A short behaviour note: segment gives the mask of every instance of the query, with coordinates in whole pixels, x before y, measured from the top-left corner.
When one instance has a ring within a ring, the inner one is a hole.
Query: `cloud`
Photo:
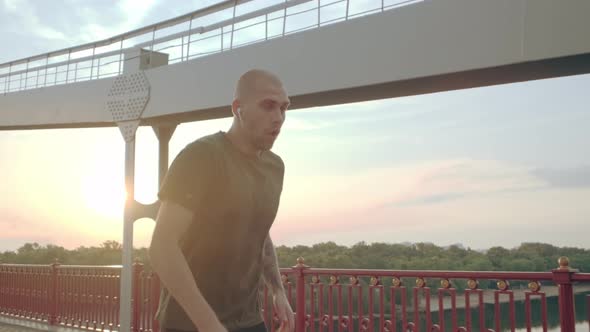
[[[286,178],[281,207],[273,233],[278,243],[293,244],[311,243],[335,240],[340,243],[351,244],[362,240],[394,242],[413,241],[428,241],[439,244],[463,243],[476,248],[483,248],[499,244],[509,246],[517,245],[522,241],[543,241],[554,243],[587,246],[582,238],[576,235],[572,228],[587,229],[586,221],[590,210],[583,205],[589,189],[581,191],[555,188],[534,174],[534,168],[505,161],[461,158],[412,162],[394,167],[370,168],[345,174],[326,174]],[[553,239],[556,222],[563,225],[572,236],[567,239],[559,240]]]
[[[0,62],[18,59],[59,49],[95,41],[113,36],[145,25],[151,10],[156,4],[156,0],[142,1],[130,0],[119,2],[107,1],[95,2],[91,5],[83,5],[74,0],[50,1],[6,0],[0,6],[0,29],[4,32],[0,37],[0,42],[4,45],[11,45],[9,52],[2,52]]]
[[[45,39],[54,39],[63,40],[67,39],[66,31],[62,28],[61,24],[67,24],[67,20],[62,21],[58,10],[53,13],[56,15],[42,15],[50,10],[52,6],[45,2],[34,2],[23,0],[12,0],[5,2],[5,6],[2,15],[4,23],[2,28],[6,28],[12,32],[22,31],[33,35],[33,36]],[[16,22],[21,23],[15,26],[5,23],[12,23]],[[64,11],[68,12],[66,7]]]
[[[284,197],[284,208],[296,215],[304,215],[299,211],[306,211],[305,215],[323,215],[335,213],[345,215],[359,213],[363,215],[377,210],[414,205],[429,204],[452,200],[462,200],[498,194],[536,190],[545,186],[544,182],[531,175],[528,168],[500,161],[490,160],[456,159],[406,163],[396,167],[370,168],[350,173],[338,174],[323,173],[319,175],[290,176],[286,179]]]
[[[585,165],[572,168],[539,168],[532,171],[532,174],[545,181],[551,186],[555,187],[570,188],[575,188],[590,187],[590,165]]]
[[[330,123],[326,121],[312,120],[306,120],[305,118],[298,116],[294,116],[292,117],[288,116],[288,118],[285,122],[283,126],[283,130],[290,131],[310,131],[322,129],[330,126]]]
[[[360,125],[366,126],[375,123],[381,123],[389,121],[403,121],[421,118],[430,114],[436,110],[437,105],[419,105],[414,97],[377,100],[364,102],[317,107],[301,110],[288,112],[284,127],[286,130],[305,131],[316,131],[326,129],[338,129],[342,127],[352,127],[356,128]],[[436,123],[437,128],[448,127],[456,124],[455,120],[445,119]],[[322,135],[322,139],[327,138]]]
[[[339,243],[350,244],[360,241],[412,242],[427,241],[439,244],[449,244],[459,242],[475,248],[486,248],[495,245],[514,246],[524,241],[542,241],[550,243],[587,247],[587,241],[574,230],[581,230],[584,234],[590,231],[587,221],[590,210],[584,202],[590,193],[589,189],[579,190],[552,188],[532,174],[529,168],[501,161],[460,159],[407,164],[401,167],[373,169],[340,176],[325,176],[298,179],[302,192],[294,192],[290,183],[286,183],[280,211],[273,233],[278,243],[293,244],[309,244],[321,241],[335,241]],[[556,224],[559,224],[559,238],[555,238]]]
[[[479,160],[466,159],[462,160],[453,160],[442,163],[437,167],[431,169],[421,177],[416,179],[414,185],[405,192],[405,196],[391,201],[382,207],[386,207],[391,205],[398,206],[429,204],[434,204],[452,200],[467,199],[476,197],[515,192],[538,190],[544,188],[545,184],[531,174],[529,168],[493,160]]]

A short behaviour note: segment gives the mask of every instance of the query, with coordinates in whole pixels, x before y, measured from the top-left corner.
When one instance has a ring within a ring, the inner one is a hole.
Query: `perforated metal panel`
[[[117,123],[126,141],[133,137],[139,123],[139,120],[149,100],[150,94],[150,87],[148,79],[143,71],[122,75],[116,78],[108,94],[106,105],[107,110],[112,114],[113,121]]]
[[[120,130],[126,142],[133,140],[135,134],[140,122],[140,120],[130,120],[132,121],[127,121],[119,122],[117,123]]]

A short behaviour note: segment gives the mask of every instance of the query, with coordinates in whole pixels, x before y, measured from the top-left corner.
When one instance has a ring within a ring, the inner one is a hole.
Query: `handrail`
[[[266,13],[288,8],[308,2],[313,0],[290,0],[287,2],[268,7],[249,13],[230,19],[226,20],[206,26],[202,26],[185,31],[180,32],[146,42],[140,43],[134,46],[98,54],[91,55],[71,60],[67,60],[50,64],[31,67],[6,74],[0,74],[0,78],[8,76],[23,74],[33,71],[53,68],[65,65],[69,65],[95,59],[98,57],[103,58],[124,53],[126,51],[136,48],[142,48],[147,46],[154,45],[183,37],[197,33],[202,34],[207,32],[216,30],[222,27],[242,22],[262,15]],[[41,58],[37,59],[28,58],[23,60],[28,59],[34,61],[44,59],[44,56],[51,54],[52,56],[63,55],[70,53],[91,49],[91,47],[75,50],[73,48],[57,51],[60,52],[64,51],[65,53],[54,54],[54,52],[43,54]],[[121,36],[129,37],[126,33],[103,41],[108,41],[112,40],[119,41]],[[78,47],[91,46],[94,44],[87,44]],[[113,44],[115,42],[111,42],[100,46]],[[153,26],[161,27],[158,24]],[[5,64],[0,64],[1,68]],[[152,32],[149,30],[144,33]],[[236,1],[230,0],[232,3]],[[182,21],[177,23],[183,23]]]
[[[558,296],[560,331],[573,331],[577,320],[590,319],[590,307],[585,315],[574,309],[575,303],[574,295],[578,292],[590,306],[590,296],[583,294],[588,292],[590,273],[583,273],[569,267],[569,259],[561,257],[557,268],[544,272],[413,270],[355,269],[312,268],[304,264],[303,258],[298,258],[296,266],[280,269],[285,294],[294,311],[298,332],[315,327],[330,327],[339,324],[346,330],[355,324],[363,325],[361,330],[370,331],[401,323],[403,329],[420,330],[421,323],[430,331],[444,330],[445,323],[455,331],[469,331],[474,327],[467,313],[477,309],[480,315],[479,322],[487,323],[479,329],[487,332],[492,325],[499,332],[504,324],[514,330],[516,326],[514,318],[517,314],[524,317],[523,327],[530,329],[535,325],[548,328],[549,297]],[[119,274],[103,273],[103,271],[120,270],[120,265],[97,266],[81,265],[61,265],[57,262],[49,265],[15,264],[0,264],[0,315],[35,320],[40,323],[84,328],[91,330],[117,330],[119,322]],[[158,323],[154,318],[159,304],[160,282],[154,271],[146,271],[139,261],[133,264],[133,292],[132,296],[133,314],[132,331],[159,331]],[[264,319],[273,332],[280,322],[273,318],[271,291],[265,287],[261,296]],[[494,306],[492,319],[483,319],[486,304]],[[402,279],[415,278],[415,282],[402,283]],[[524,304],[524,309],[515,307],[518,300]],[[394,314],[394,307],[399,308],[401,315]],[[573,290],[576,283],[582,286],[578,291]],[[500,308],[505,302],[507,312]],[[540,305],[532,306],[533,301],[537,301]],[[458,312],[459,307],[464,309],[463,314]],[[521,288],[523,280],[528,286]],[[451,316],[442,316],[445,311]],[[496,281],[494,286],[488,281]],[[351,281],[344,281],[349,276]]]
[[[122,265],[60,265],[60,269],[112,269],[114,270],[122,268]],[[46,265],[34,264],[16,264],[0,263],[0,267],[26,268],[51,268],[51,264]]]
[[[312,268],[302,271],[306,275],[348,275],[363,276],[386,277],[422,277],[468,279],[470,278],[489,279],[500,279],[523,280],[548,281],[552,280],[553,276],[552,272],[532,272],[480,271],[476,272],[470,271],[448,271],[426,270],[374,270],[334,269]],[[586,276],[590,277],[590,273]]]
[[[226,0],[219,3],[183,15],[98,41],[33,56],[0,64],[0,94],[61,84],[118,76],[123,72],[123,62],[140,55],[126,56],[129,50],[145,48],[147,52],[163,52],[176,58],[168,58],[169,63],[188,60],[248,45],[273,38],[279,37],[339,21],[379,12],[423,1],[424,0],[395,0],[385,6],[385,0],[381,0],[379,6],[364,6],[353,13],[349,9],[351,0],[337,0],[322,4],[318,1],[313,8],[288,13],[287,9],[316,0],[289,0],[254,10],[248,10],[244,13],[236,16],[236,8],[254,0]],[[216,13],[233,7],[233,17],[206,25],[193,27],[193,20]],[[264,25],[264,37],[248,36],[248,40],[235,43],[234,34],[257,25]],[[317,17],[305,20],[305,27],[287,28],[287,19],[310,12],[317,11]],[[162,29],[190,21],[189,28],[179,27],[184,31],[179,31],[156,38],[156,33]],[[341,13],[322,19],[322,10],[342,3],[346,3],[346,11],[340,8]],[[282,30],[278,33],[269,31],[269,24],[282,19]],[[262,21],[240,27],[235,26],[244,22],[260,17]],[[199,48],[198,42],[205,42],[205,49],[199,52],[189,51]],[[142,40],[132,45],[124,45],[139,35]],[[172,40],[180,40],[174,45],[161,45]],[[204,34],[220,30],[213,37]],[[215,45],[212,38],[216,38],[220,44]],[[195,35],[201,35],[201,38],[191,39]],[[107,47],[103,53],[98,47]],[[78,66],[86,61],[91,63]],[[279,15],[270,15],[279,11]]]
[[[98,47],[109,45],[122,40],[139,36],[143,34],[151,32],[155,29],[162,29],[168,27],[210,14],[214,12],[218,11],[249,2],[254,0],[225,0],[225,1],[202,8],[189,13],[185,14],[140,28],[123,33],[106,39],[77,46],[66,48],[29,57],[0,64],[0,68],[14,65],[25,64],[28,62],[40,60],[44,59],[49,56],[54,56],[65,55],[69,53],[77,52]]]
[[[219,29],[219,28],[242,22],[266,14],[283,9],[285,9],[309,2],[313,0],[290,0],[283,3],[267,7],[239,16],[203,27],[202,26],[195,29],[201,34]],[[136,47],[143,47],[156,44],[161,43],[182,37],[195,33],[190,30],[167,36],[148,42],[137,44]]]

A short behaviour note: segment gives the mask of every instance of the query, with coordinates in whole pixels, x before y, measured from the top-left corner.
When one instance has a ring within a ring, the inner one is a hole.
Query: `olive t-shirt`
[[[262,254],[264,241],[277,213],[284,176],[284,165],[280,157],[270,151],[265,151],[258,157],[251,157],[243,153],[221,131],[192,142],[183,149],[172,163],[158,194],[160,201],[172,201],[194,212],[194,217],[188,231],[179,243],[185,258],[189,265],[198,287],[222,323],[229,330],[254,326],[262,322],[259,294],[262,274]],[[195,332],[195,327],[182,308],[163,287],[157,315],[161,327]]]

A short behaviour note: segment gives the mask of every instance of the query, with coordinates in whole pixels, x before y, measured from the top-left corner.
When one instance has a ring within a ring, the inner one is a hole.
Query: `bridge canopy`
[[[141,125],[202,120],[229,116],[234,81],[244,72],[254,67],[267,69],[277,73],[286,84],[293,103],[292,109],[393,97],[586,73],[590,72],[590,39],[586,37],[590,28],[590,2],[580,0],[557,4],[551,0],[509,0],[493,1],[477,0],[373,1],[362,5],[352,0],[343,0],[326,3],[308,0],[293,0],[273,2],[254,0],[227,0],[203,9],[103,40],[0,64],[0,130],[42,128],[114,126],[118,119],[133,117],[138,109]],[[136,99],[144,100],[132,105]]]

